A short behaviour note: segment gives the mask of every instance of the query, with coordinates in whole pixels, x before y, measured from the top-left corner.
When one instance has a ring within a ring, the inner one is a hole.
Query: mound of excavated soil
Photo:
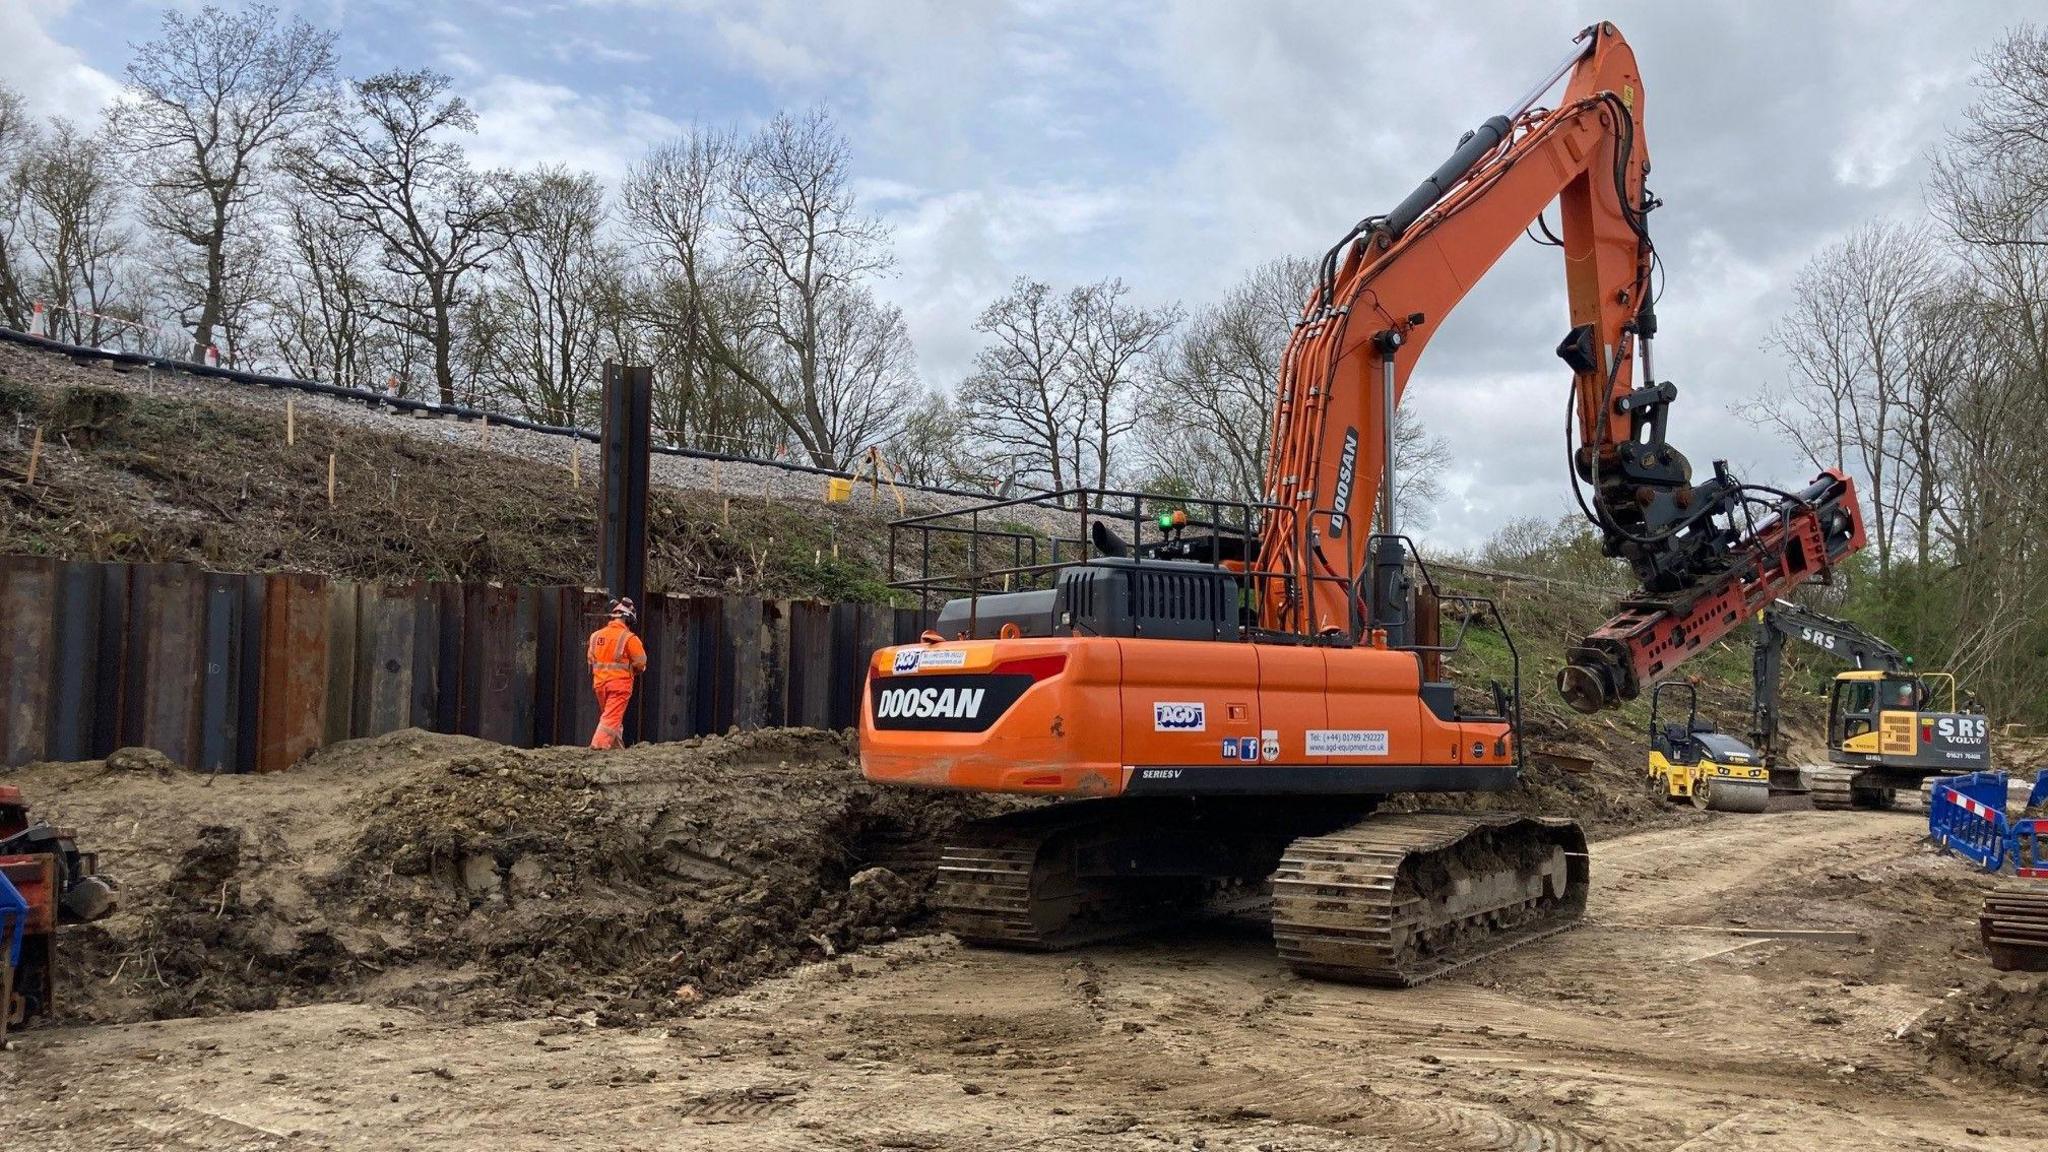
[[[786,966],[893,936],[922,913],[932,845],[961,821],[993,811],[996,802],[957,795],[874,788],[861,779],[847,742],[831,733],[784,729],[602,753],[579,749],[524,750],[414,730],[328,747],[283,775],[206,777],[139,755],[73,765],[34,765],[12,774],[40,815],[73,828],[121,885],[122,909],[106,921],[64,933],[60,1011],[67,1020],[114,1020],[238,1011],[348,998],[451,1006],[482,1014],[586,1013],[621,1022],[667,1014]]]
[[[1954,995],[1924,1022],[1922,1032],[1938,1055],[1946,1057],[1971,1070],[2031,1088],[2048,1088],[2048,977],[2037,975],[2000,976]]]

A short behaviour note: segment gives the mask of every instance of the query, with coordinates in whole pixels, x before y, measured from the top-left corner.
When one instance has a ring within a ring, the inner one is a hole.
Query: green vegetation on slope
[[[0,550],[70,559],[194,563],[235,571],[292,570],[365,581],[446,580],[585,585],[597,582],[598,497],[594,466],[574,488],[567,470],[492,452],[454,450],[433,440],[366,429],[300,414],[293,445],[285,445],[281,418],[257,408],[185,402],[91,386],[48,389],[0,379],[0,425],[42,426],[46,442],[35,486],[24,486],[29,445],[0,436]],[[656,490],[650,511],[649,588],[674,592],[746,591],[770,596],[849,600],[886,600],[879,574],[886,545],[885,519],[844,505]],[[335,457],[337,500],[327,503],[329,453]]]

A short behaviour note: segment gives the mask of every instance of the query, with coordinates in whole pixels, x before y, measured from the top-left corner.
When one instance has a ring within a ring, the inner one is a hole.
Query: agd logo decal
[[[1201,732],[1206,730],[1206,715],[1204,702],[1154,702],[1155,732]]]
[[[911,648],[895,652],[892,672],[899,675],[918,671],[923,653],[921,649]]]

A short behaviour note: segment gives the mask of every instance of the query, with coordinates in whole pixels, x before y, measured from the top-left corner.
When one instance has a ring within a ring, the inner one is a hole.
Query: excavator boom
[[[1287,511],[1266,518],[1258,547],[1262,625],[1271,631],[1316,634],[1346,627],[1360,609],[1401,643],[1408,595],[1392,498],[1391,441],[1394,415],[1417,361],[1447,314],[1510,246],[1557,203],[1571,326],[1556,351],[1572,372],[1567,437],[1575,493],[1613,555],[1627,559],[1644,590],[1576,648],[1558,686],[1572,706],[1588,712],[1617,703],[1747,619],[1758,607],[1862,546],[1862,526],[1851,483],[1829,472],[1796,494],[1742,485],[1717,463],[1712,476],[1696,483],[1687,458],[1666,440],[1667,415],[1678,389],[1650,377],[1655,256],[1646,221],[1657,203],[1643,188],[1650,161],[1641,129],[1646,100],[1632,51],[1611,23],[1583,30],[1570,57],[1518,104],[1469,133],[1443,165],[1388,214],[1360,221],[1331,251],[1283,360],[1266,483],[1269,500]],[[1534,106],[1565,75],[1566,86],[1555,109]]]

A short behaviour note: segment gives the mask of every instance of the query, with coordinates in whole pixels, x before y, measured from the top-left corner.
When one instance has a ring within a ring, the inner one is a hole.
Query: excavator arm
[[[1602,533],[1607,554],[1626,559],[1643,587],[1611,620],[1572,649],[1558,685],[1572,706],[1589,712],[1635,696],[1643,685],[1742,623],[1763,604],[1862,546],[1862,525],[1849,480],[1830,471],[1796,494],[1740,484],[1717,462],[1713,476],[1695,484],[1690,463],[1666,438],[1667,411],[1678,390],[1650,375],[1655,255],[1646,221],[1656,202],[1643,190],[1649,155],[1641,128],[1645,97],[1632,51],[1611,23],[1582,31],[1571,56],[1515,106],[1467,134],[1451,157],[1390,213],[1362,221],[1332,249],[1283,360],[1266,485],[1270,504],[1257,552],[1262,627],[1316,635],[1346,629],[1362,613],[1400,644],[1410,615],[1389,463],[1395,411],[1417,361],[1438,325],[1504,252],[1558,202],[1571,327],[1557,352],[1574,374],[1566,430],[1575,496]],[[1569,75],[1557,108],[1536,108],[1536,101]]]

